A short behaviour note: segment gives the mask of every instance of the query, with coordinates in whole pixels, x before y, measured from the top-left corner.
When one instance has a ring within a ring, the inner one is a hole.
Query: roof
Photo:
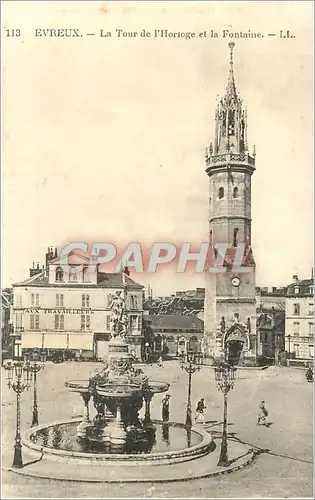
[[[49,283],[49,279],[45,271],[44,271],[36,275],[21,282],[18,282],[12,285],[14,286],[45,287],[54,287],[63,288],[61,287],[70,288],[119,288],[123,289],[123,280],[122,273],[98,273],[97,278],[97,284],[87,283],[71,283],[67,282],[55,284],[56,283]],[[128,290],[141,290],[145,287],[137,283],[125,274],[125,282]]]
[[[193,330],[203,330],[204,326],[204,322],[195,316],[189,315],[190,316],[180,315],[149,315],[144,317],[144,320],[150,322],[152,328],[156,330],[163,329],[177,329],[184,330],[182,329]]]
[[[289,285],[287,291],[287,295],[292,295],[296,296],[303,295],[307,295],[309,296],[314,294],[310,292],[310,286],[314,286],[314,280],[312,279],[305,279],[303,280],[299,280],[294,282]],[[295,293],[295,288],[299,286],[299,293]]]

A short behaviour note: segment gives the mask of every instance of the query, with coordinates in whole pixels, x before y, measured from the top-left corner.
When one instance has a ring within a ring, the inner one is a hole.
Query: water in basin
[[[78,439],[77,434],[77,422],[69,422],[67,423],[53,425],[40,430],[31,435],[31,440],[38,445],[48,448],[71,452],[94,453],[98,454],[105,453],[139,454],[158,453],[183,450],[199,444],[202,440],[202,436],[196,432],[170,424],[155,423],[156,432],[148,439],[141,442],[133,442],[127,443],[118,450],[114,447],[106,446],[104,444],[88,442]]]

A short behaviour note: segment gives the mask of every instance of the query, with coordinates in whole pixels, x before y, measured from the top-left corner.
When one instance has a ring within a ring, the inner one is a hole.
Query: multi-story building
[[[218,104],[215,114],[215,128],[214,141],[206,150],[206,172],[209,178],[209,235],[210,245],[214,248],[221,244],[229,246],[225,256],[226,273],[207,273],[206,293],[204,310],[205,338],[208,354],[218,358],[222,357],[227,339],[237,353],[241,352],[242,358],[250,363],[255,362],[257,354],[256,333],[255,265],[251,244],[251,177],[255,170],[256,152],[250,153],[247,138],[247,111],[236,89],[233,64],[233,49],[235,44],[230,42],[230,59],[228,80],[225,93]],[[237,271],[232,268],[240,249],[243,257]],[[242,272],[241,266],[247,267],[246,272]]]
[[[313,360],[314,356],[314,281],[313,276],[309,279],[299,280],[297,275],[293,275],[293,281],[288,287],[286,300],[285,335],[285,349],[289,357],[294,357],[298,359]]]
[[[50,248],[46,256],[46,267],[41,269],[38,265],[30,270],[30,278],[13,285],[13,335],[15,347],[14,352],[15,356],[21,356],[23,350],[37,348],[49,355],[51,350],[88,351],[96,358],[101,358],[106,354],[110,337],[110,320],[112,299],[117,292],[123,293],[125,283],[126,289],[126,302],[129,319],[129,329],[127,339],[131,349],[140,358],[142,333],[143,293],[143,286],[133,281],[128,274],[128,269],[123,273],[100,273],[98,265],[92,265],[84,256],[72,254],[73,261],[66,272],[60,265],[57,251]]]

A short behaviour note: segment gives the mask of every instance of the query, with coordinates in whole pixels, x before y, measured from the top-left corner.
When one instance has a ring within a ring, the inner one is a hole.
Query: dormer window
[[[309,288],[309,292],[312,296],[314,293],[314,287],[312,284]]]
[[[89,282],[88,267],[86,266],[84,267],[83,268],[83,282]]]
[[[222,187],[220,187],[218,191],[218,197],[219,199],[223,199],[224,197],[224,188]]]
[[[58,267],[56,270],[55,281],[58,282],[62,282],[63,280],[63,272],[61,268],[62,267]]]
[[[69,272],[69,281],[72,282],[76,282],[78,281],[77,276],[77,268],[75,267],[70,267]]]
[[[299,293],[299,288],[300,287],[296,286],[294,288],[294,293],[297,294]]]

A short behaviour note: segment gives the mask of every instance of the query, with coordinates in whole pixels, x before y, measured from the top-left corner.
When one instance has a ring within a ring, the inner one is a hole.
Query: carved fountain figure
[[[66,382],[66,386],[72,391],[81,393],[84,403],[84,418],[77,428],[78,438],[82,439],[92,446],[100,446],[123,447],[129,443],[143,442],[148,441],[154,442],[155,428],[151,420],[150,411],[150,404],[154,393],[167,391],[170,385],[165,382],[156,382],[150,381],[143,371],[133,366],[133,357],[129,352],[126,337],[128,330],[128,317],[126,305],[126,286],[124,282],[124,295],[117,291],[112,303],[111,308],[111,338],[109,342],[107,359],[103,359],[103,367],[94,371],[86,381],[72,381]],[[93,420],[90,419],[89,406],[91,398],[96,411],[96,415]],[[145,419],[139,419],[139,412],[145,404]]]

